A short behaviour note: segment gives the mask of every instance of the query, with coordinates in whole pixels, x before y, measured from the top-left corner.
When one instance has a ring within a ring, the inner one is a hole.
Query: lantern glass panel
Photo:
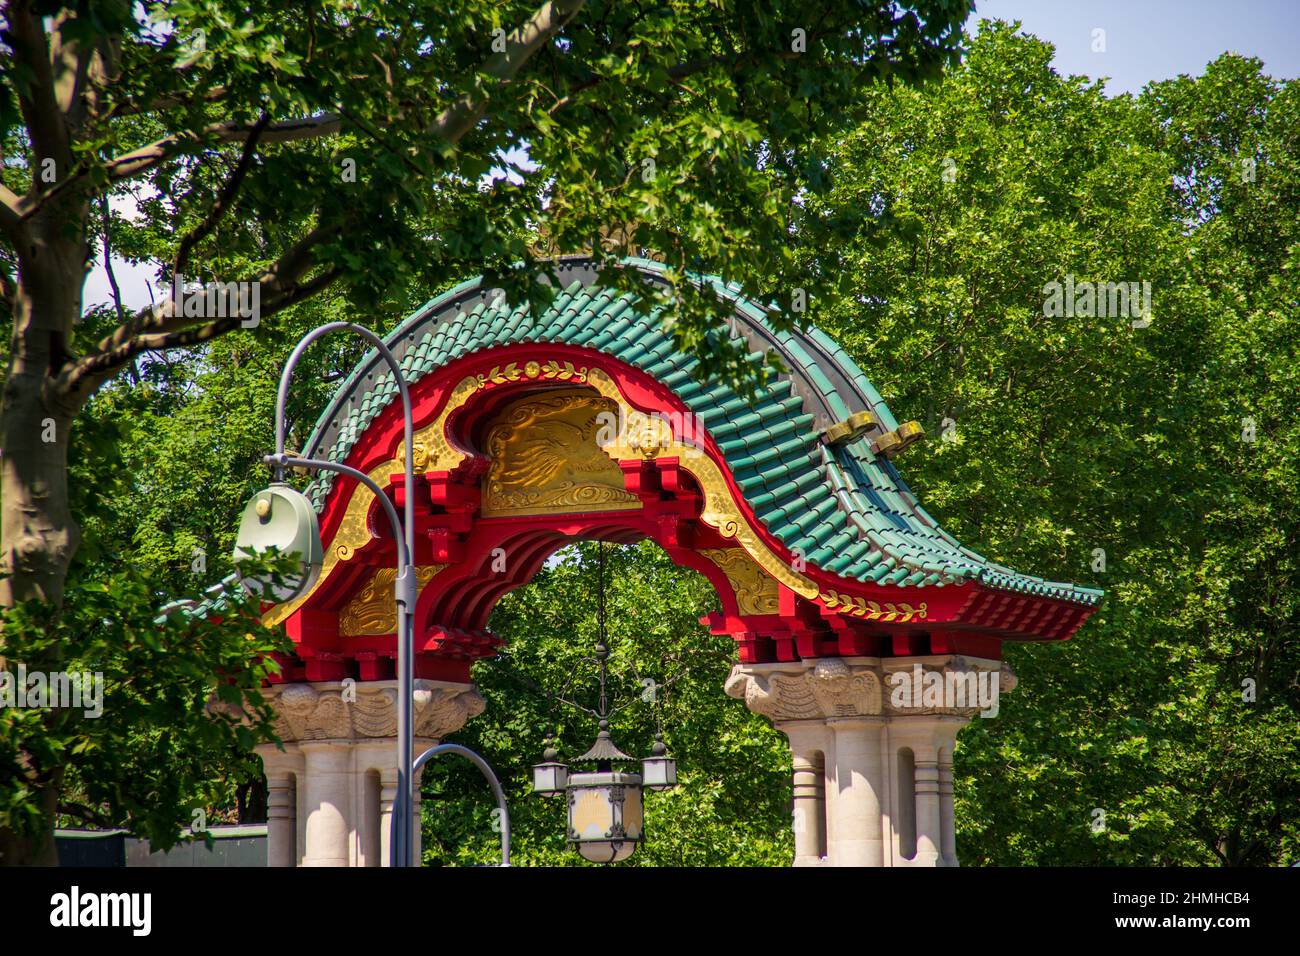
[[[677,786],[677,775],[676,760],[671,756],[646,757],[642,762],[643,768],[643,785],[647,788],[655,790],[665,790]]]
[[[630,856],[641,836],[643,817],[639,775],[613,772],[573,774],[568,787],[569,838],[583,857],[594,862],[617,862]]]
[[[557,795],[565,790],[568,782],[568,767],[563,763],[548,761],[533,766],[533,780],[534,790],[540,794]]]

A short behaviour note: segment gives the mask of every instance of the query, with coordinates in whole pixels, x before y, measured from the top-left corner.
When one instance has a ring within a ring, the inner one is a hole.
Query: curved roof
[[[872,438],[899,425],[863,372],[839,346],[819,330],[780,332],[771,326],[766,308],[743,298],[716,277],[697,277],[735,305],[733,334],[747,345],[755,362],[772,349],[780,354],[789,373],[771,378],[751,403],[729,386],[700,384],[691,375],[699,361],[675,348],[656,311],[638,312],[632,295],[598,285],[596,266],[588,259],[565,259],[556,268],[564,287],[547,310],[530,320],[526,304],[511,309],[497,291],[475,278],[439,295],[407,318],[384,339],[400,360],[408,384],[471,352],[521,342],[547,342],[589,347],[640,369],[671,389],[716,440],[749,506],[772,534],[809,563],[841,577],[883,585],[936,587],[975,580],[996,589],[1095,606],[1103,592],[1019,573],[963,547],[920,506],[890,460],[872,451]],[[340,387],[318,421],[303,453],[341,463],[370,423],[397,397],[396,383],[372,350]],[[837,447],[822,442],[821,430],[866,409],[881,423],[856,441]],[[647,282],[666,284],[660,263],[628,258],[623,266],[637,270]],[[308,489],[308,496],[319,512],[335,477],[326,472]]]

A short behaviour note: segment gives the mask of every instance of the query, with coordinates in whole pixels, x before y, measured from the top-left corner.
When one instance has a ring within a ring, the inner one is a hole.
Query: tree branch
[[[201,132],[185,131],[171,134],[142,147],[109,160],[103,167],[111,183],[127,180],[148,172],[179,154],[186,146],[199,145],[214,139],[219,143],[248,142],[260,121],[256,124],[234,123],[211,124]],[[318,116],[265,124],[256,139],[263,143],[281,143],[333,135],[342,129],[342,118],[334,114],[322,114]],[[44,204],[87,179],[88,169],[82,165],[40,197],[38,202],[28,203],[21,213],[23,219],[28,219],[37,213]]]
[[[269,116],[264,113],[252,130],[245,143],[243,152],[237,165],[204,220],[182,239],[173,260],[172,277],[183,276],[192,249],[208,235],[224,215],[231,204],[252,164],[259,138],[269,121]]]
[[[532,56],[573,18],[584,4],[584,0],[557,0],[544,3],[530,19],[506,38],[506,49],[493,55],[485,62],[482,72],[502,82],[512,79]],[[464,94],[436,119],[433,129],[446,143],[454,145],[476,124],[486,110],[488,98],[483,92],[473,94]]]
[[[22,198],[0,182],[0,228],[15,246],[19,244],[23,232]]]
[[[195,325],[195,318],[177,314],[177,304],[171,296],[160,305],[141,310],[98,344],[95,351],[68,365],[55,382],[58,393],[82,401],[140,352],[197,344],[235,328],[243,319],[233,316]],[[332,135],[340,130],[343,119],[332,113],[304,119],[267,123],[264,115],[257,124],[215,124],[201,133],[178,132],[108,162],[109,180],[117,182],[153,169],[188,145],[214,138],[223,142],[281,142]],[[312,269],[314,248],[340,234],[341,224],[319,226],[285,252],[259,280],[262,297],[261,314],[268,316],[318,293],[338,278],[338,270],[328,270],[307,282],[299,281]],[[508,36],[505,50],[488,57],[481,72],[507,83],[582,7],[585,0],[547,0],[527,22]],[[432,130],[448,144],[456,144],[483,116],[489,101],[485,92],[464,95],[439,115]],[[177,262],[187,257],[196,239],[178,249]],[[245,148],[245,159],[251,158],[251,148]],[[215,206],[208,219],[220,214]],[[207,230],[199,226],[199,239]]]
[[[75,817],[85,822],[104,829],[114,829],[114,822],[99,811],[81,804],[73,802],[61,801],[58,805],[58,812],[63,815]]]
[[[64,117],[55,98],[55,83],[52,71],[49,45],[39,17],[32,11],[30,2],[15,2],[6,9],[8,35],[17,63],[31,71],[32,80],[18,89],[19,103],[37,158],[54,159],[56,172],[68,173],[71,162],[71,148]],[[33,176],[33,190],[37,189],[38,177]]]

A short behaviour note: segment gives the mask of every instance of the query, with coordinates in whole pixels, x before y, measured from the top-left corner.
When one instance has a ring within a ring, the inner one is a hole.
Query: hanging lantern
[[[558,796],[565,791],[569,778],[567,765],[558,761],[558,754],[554,747],[548,745],[543,754],[543,761],[533,766],[533,785],[535,793],[551,796]]]
[[[643,836],[643,786],[662,791],[677,784],[676,761],[668,755],[660,733],[649,756],[641,761],[644,775],[615,769],[616,765],[638,763],[614,744],[609,729],[610,704],[607,692],[609,650],[606,637],[604,587],[604,544],[599,552],[598,635],[595,653],[599,679],[599,704],[596,710],[583,709],[599,717],[599,732],[590,750],[575,759],[573,763],[594,765],[594,770],[571,773],[549,741],[541,762],[533,766],[534,792],[547,795],[567,794],[567,839],[587,861],[604,864],[624,861],[632,855]]]
[[[639,774],[614,771],[614,763],[634,763],[634,759],[617,748],[609,732],[607,719],[601,719],[599,732],[593,746],[575,762],[596,763],[596,771],[571,775],[568,788],[568,839],[585,859],[600,863],[618,862],[631,856],[641,838],[643,825],[642,782]]]
[[[597,863],[619,862],[631,856],[642,836],[643,818],[641,779],[638,774],[612,771],[574,774],[570,779],[568,790],[568,839],[585,859]]]
[[[676,760],[667,754],[667,749],[660,734],[656,734],[655,742],[650,755],[642,760],[642,783],[645,788],[658,791],[670,789],[677,785],[677,771]]]

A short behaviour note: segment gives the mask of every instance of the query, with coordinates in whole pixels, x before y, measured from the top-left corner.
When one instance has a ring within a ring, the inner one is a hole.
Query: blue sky
[[[979,19],[1020,20],[1024,31],[1054,44],[1056,51],[1055,67],[1059,72],[1109,78],[1105,88],[1111,93],[1137,92],[1149,81],[1203,73],[1204,66],[1226,50],[1263,59],[1266,72],[1279,79],[1300,77],[1300,0],[1053,0],[976,0],[976,11],[967,27],[973,33]],[[1094,52],[1093,30],[1105,30],[1105,51]]]
[[[979,0],[968,27],[973,33],[980,18],[1021,21],[1023,30],[1055,45],[1058,72],[1109,78],[1106,87],[1111,94],[1138,91],[1148,82],[1184,74],[1199,75],[1207,64],[1226,50],[1263,59],[1266,72],[1278,78],[1300,77],[1300,0],[1072,0]],[[115,262],[115,271],[127,309],[140,308],[150,303],[149,286],[155,268]],[[102,264],[87,276],[84,301],[88,305],[112,301]],[[1104,30],[1104,51],[1094,51],[1096,30]]]

